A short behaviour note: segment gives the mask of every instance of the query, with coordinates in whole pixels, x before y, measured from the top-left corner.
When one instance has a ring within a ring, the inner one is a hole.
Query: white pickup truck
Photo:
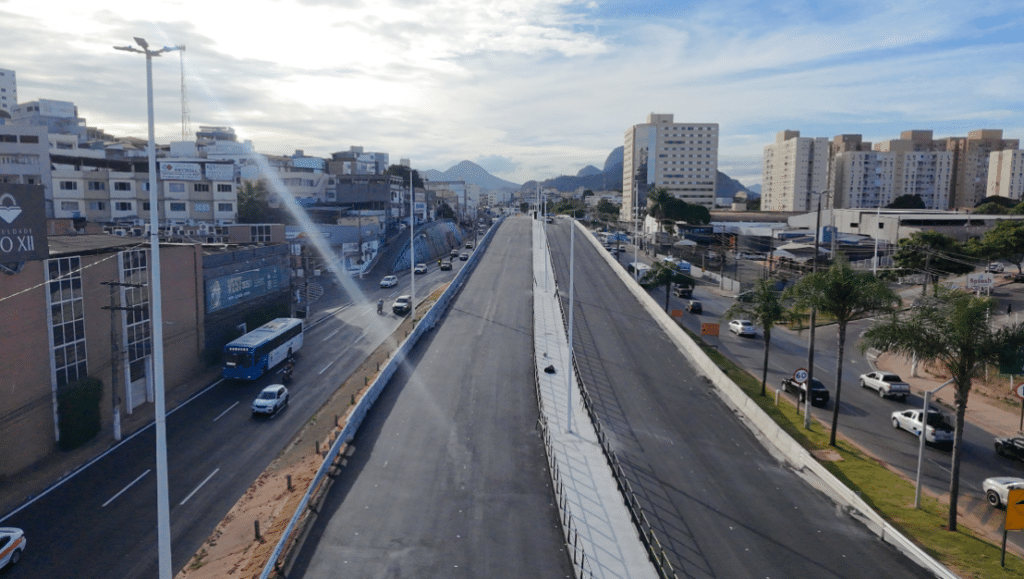
[[[905,401],[910,392],[910,387],[896,374],[889,372],[874,371],[860,376],[860,383],[861,387],[875,389],[880,397],[887,398],[894,398],[899,397],[901,401]]]

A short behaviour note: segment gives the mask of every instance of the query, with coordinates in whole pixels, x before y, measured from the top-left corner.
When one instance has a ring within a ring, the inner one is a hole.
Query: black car
[[[823,383],[816,378],[811,378],[811,402],[812,406],[817,406],[824,407],[828,402],[830,398],[830,393]],[[800,402],[803,402],[805,398],[805,388],[804,383],[797,383],[791,379],[784,379],[782,385],[784,390],[799,395]]]
[[[469,258],[469,254],[464,252],[459,255],[459,259],[462,261],[467,261]]]
[[[686,308],[689,313],[696,314],[702,314],[702,303],[696,300],[690,300],[687,305]]]
[[[450,261],[442,261],[440,265],[440,270],[444,271],[447,270],[452,270],[452,262]]]
[[[1014,437],[996,438],[994,442],[995,450],[998,455],[1012,457],[1010,458],[1024,459],[1024,437],[1018,436]]]

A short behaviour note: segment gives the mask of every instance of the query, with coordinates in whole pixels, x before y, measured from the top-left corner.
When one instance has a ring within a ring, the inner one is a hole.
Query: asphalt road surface
[[[873,578],[930,576],[844,513],[841,508],[768,453],[668,339],[617,278],[590,242],[579,236],[575,249],[575,349],[583,381],[594,399],[598,415],[614,439],[615,450],[637,496],[679,576],[693,578],[760,577]],[[563,300],[568,298],[569,222],[561,218],[547,228]]]
[[[481,262],[437,328],[425,336],[401,370],[391,380],[354,439],[355,452],[335,482],[288,577],[415,577],[478,578],[571,577],[573,571],[565,553],[542,443],[536,427],[538,412],[534,389],[530,221],[512,218],[501,225]]]

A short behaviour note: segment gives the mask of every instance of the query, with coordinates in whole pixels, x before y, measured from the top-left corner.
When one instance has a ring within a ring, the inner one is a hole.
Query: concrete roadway
[[[170,503],[172,527],[172,569],[179,571],[249,486],[345,379],[401,322],[389,311],[392,298],[408,291],[409,272],[403,272],[395,288],[381,289],[377,278],[356,281],[365,294],[354,301],[325,281],[327,292],[314,306],[312,319],[324,321],[308,326],[292,380],[289,406],[273,418],[251,418],[250,404],[262,387],[281,380],[273,373],[252,383],[220,382],[167,416]],[[19,564],[0,573],[7,579],[35,577],[116,578],[156,577],[157,569],[156,502],[154,432],[151,426],[37,501],[4,520],[3,525],[24,528],[30,545]],[[422,296],[453,277],[465,263],[455,259],[453,271],[443,272],[433,265],[428,273],[417,277],[417,295]],[[386,298],[386,315],[375,314],[376,300]]]
[[[500,227],[480,263],[440,324],[415,349],[410,359],[390,382],[354,439],[355,452],[331,489],[288,577],[425,577],[476,578],[571,577],[573,571],[565,553],[542,442],[536,426],[538,415],[532,361],[532,326],[531,223],[525,219],[509,219]]]
[[[601,420],[614,437],[616,451],[639,500],[680,577],[840,577],[845,578],[926,577],[931,576],[878,539],[790,469],[773,457],[713,392],[623,286],[592,244],[580,236],[576,240],[576,300],[574,342],[582,377],[594,400]],[[563,300],[568,301],[569,220],[559,219],[547,229]]]

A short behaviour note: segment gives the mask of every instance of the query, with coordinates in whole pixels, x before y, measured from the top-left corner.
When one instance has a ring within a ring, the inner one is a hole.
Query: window
[[[49,321],[52,338],[51,347],[51,362],[57,386],[64,386],[86,376],[88,372],[85,343],[84,314],[80,257],[72,257],[47,260],[46,264],[48,288],[47,299],[49,310]]]
[[[151,348],[150,314],[149,310],[150,302],[149,288],[144,286],[148,281],[148,251],[139,249],[120,252],[120,267],[122,279],[125,283],[137,284],[144,287],[133,287],[121,286],[121,303],[132,308],[124,311],[122,322],[127,343],[127,353],[133,380],[141,379],[144,375],[144,367],[141,363],[150,352]]]
[[[150,204],[147,200],[147,202],[143,202],[142,206],[142,210],[147,212],[150,211]]]
[[[20,135],[20,143],[32,144],[36,144],[40,142],[38,136],[30,135]]]
[[[88,181],[88,191],[101,191],[106,190],[106,183],[99,181]]]
[[[186,207],[186,203],[182,202],[170,202],[169,205],[169,212],[180,212],[184,213],[187,209]]]
[[[88,209],[92,211],[102,211],[106,209],[107,203],[100,201],[90,201],[88,205]]]
[[[271,242],[270,225],[254,225],[250,227],[250,234],[253,242]]]
[[[60,205],[62,211],[70,211],[75,212],[79,211],[79,203],[76,201],[61,201],[61,207]]]
[[[132,202],[114,202],[115,210],[120,211],[132,211]]]
[[[185,193],[185,184],[183,183],[173,182],[168,184],[168,191],[172,193]]]
[[[78,183],[74,181],[61,181],[59,186],[61,190],[78,190]]]
[[[208,203],[196,203],[194,206],[194,210],[197,212],[210,212],[212,206]]]
[[[132,190],[131,186],[131,182],[114,182],[114,191],[130,191]]]
[[[230,184],[217,184],[217,192],[228,192],[228,193],[232,192],[232,185]]]
[[[233,203],[217,203],[217,212],[233,212]]]
[[[193,186],[193,192],[209,192],[210,188],[209,184],[203,183],[194,183]]]

